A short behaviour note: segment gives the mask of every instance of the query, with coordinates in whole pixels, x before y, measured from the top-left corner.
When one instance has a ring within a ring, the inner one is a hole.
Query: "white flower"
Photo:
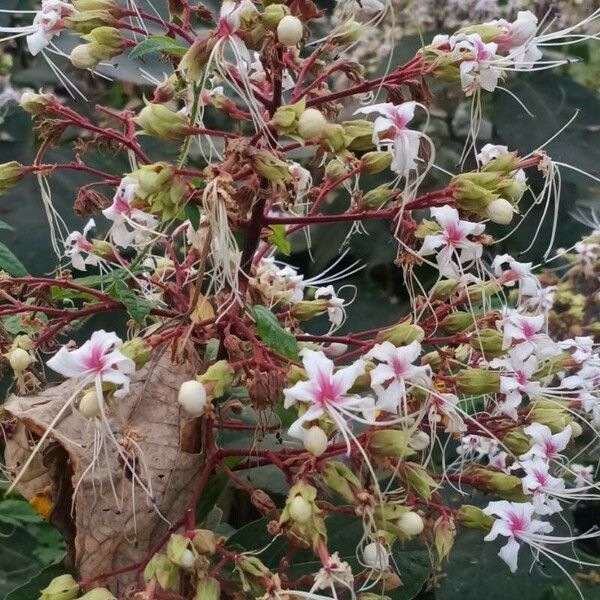
[[[457,449],[457,453],[466,457],[479,459],[487,455],[491,452],[496,449],[496,441],[484,437],[470,434],[463,437]]]
[[[334,374],[334,364],[323,352],[310,350],[305,348],[301,352],[302,361],[308,377],[308,381],[300,381],[290,388],[284,389],[284,407],[288,408],[300,402],[308,405],[307,409],[290,427],[288,432],[290,436],[303,440],[308,430],[303,426],[325,415],[329,416],[343,433],[346,429],[345,418],[356,419],[358,413],[363,413],[365,420],[372,420],[373,404],[372,398],[364,398],[348,392],[358,377],[365,373],[365,364],[364,360],[359,360],[348,366],[338,370]]]
[[[327,560],[323,566],[314,577],[314,583],[309,594],[317,590],[325,589],[329,588],[336,599],[337,595],[335,589],[336,586],[341,586],[353,591],[353,587],[354,578],[350,567],[347,562],[340,560],[338,552],[334,552]]]
[[[32,31],[26,38],[29,51],[34,56],[38,54],[49,45],[53,37],[59,34],[65,28],[64,17],[68,16],[73,11],[73,7],[68,3],[57,0],[44,0],[40,10],[36,14],[31,27]]]
[[[570,355],[577,363],[582,364],[592,357],[594,343],[592,337],[588,336],[578,336],[573,339],[568,339],[557,343],[560,348],[569,350],[575,347],[575,351]]]
[[[78,270],[86,271],[86,265],[97,266],[101,259],[90,252],[93,248],[92,244],[87,240],[87,236],[90,230],[95,227],[95,223],[94,219],[90,219],[82,231],[84,232],[74,231],[68,235],[64,242],[65,248],[65,256],[70,259],[73,267]],[[87,256],[83,256],[84,252]]]
[[[408,129],[407,125],[413,119],[416,106],[416,102],[412,101],[403,103],[397,106],[391,103],[382,103],[358,109],[354,114],[367,114],[376,113],[380,115],[374,120],[373,141],[378,149],[385,148],[391,152],[393,157],[392,163],[390,168],[399,175],[406,177],[412,171],[417,169],[417,161],[422,132]]]
[[[115,244],[122,248],[127,248],[133,244],[143,244],[159,223],[158,219],[152,215],[132,206],[137,195],[138,183],[134,180],[125,176],[121,182],[113,199],[113,204],[102,211],[104,216],[113,222],[110,231],[110,237]]]
[[[258,12],[255,6],[251,0],[242,0],[238,3],[231,0],[224,0],[221,6],[220,15],[217,30],[220,37],[227,40],[233,48],[234,53],[239,55],[235,58],[247,64],[251,64],[252,60],[249,52],[243,40],[237,34],[240,27],[241,17],[244,13],[254,13]]]
[[[535,508],[535,512],[540,515],[549,515],[563,510],[557,499],[552,496],[554,491],[560,492],[565,489],[565,484],[563,480],[550,475],[548,463],[540,458],[533,458],[532,460],[522,461],[521,466],[524,470],[526,474],[522,481],[523,492],[526,494],[533,494],[533,504]]]
[[[508,51],[508,55],[516,66],[522,69],[530,69],[544,56],[537,46],[535,40],[538,24],[538,19],[531,11],[519,11],[516,20],[511,23],[503,20],[491,23],[500,25],[503,29],[503,33],[495,39],[499,50],[504,53]]]
[[[480,89],[493,92],[497,86],[502,71],[492,65],[497,49],[497,44],[492,43],[484,44],[479,34],[459,34],[450,38],[450,44],[454,55],[460,63],[461,86],[466,95],[470,96]]]
[[[492,268],[495,275],[499,278],[499,282],[507,287],[511,287],[518,283],[520,295],[524,296],[533,297],[538,296],[541,288],[538,280],[532,273],[532,263],[523,263],[516,260],[508,254],[503,254],[495,257],[492,263]]]
[[[531,316],[522,314],[515,310],[507,310],[501,323],[503,331],[503,348],[507,349],[514,343],[518,344],[522,350],[524,356],[535,352],[539,358],[549,357],[560,353],[560,349],[556,343],[551,340],[549,336],[541,331],[545,326],[546,322],[546,315],[539,315]]]
[[[489,534],[484,537],[484,541],[493,541],[500,535],[509,538],[508,543],[502,547],[498,554],[506,563],[514,574],[517,570],[519,546],[519,542],[531,543],[541,537],[535,534],[544,533],[549,533],[553,530],[552,525],[532,518],[536,508],[531,503],[520,503],[504,501],[490,502],[483,512],[487,515],[494,515],[496,519]]]
[[[80,348],[69,351],[66,347],[62,347],[47,363],[50,368],[68,378],[96,380],[97,383],[108,382],[121,386],[120,390],[114,394],[118,397],[128,394],[130,376],[135,370],[135,362],[121,353],[122,340],[115,333],[100,330],[94,332],[89,340],[84,343]]]
[[[454,263],[453,259],[457,259],[460,264],[480,258],[482,254],[482,245],[467,238],[471,235],[481,235],[486,227],[482,224],[459,220],[458,210],[448,206],[431,208],[431,214],[441,226],[441,231],[436,234],[425,236],[419,255],[423,256],[435,254],[440,274],[447,278],[460,278],[460,268]]]
[[[333,326],[338,327],[343,323],[345,315],[344,303],[344,299],[337,296],[335,291],[332,285],[327,285],[329,286],[318,288],[315,292],[315,300],[324,299],[327,303],[327,307],[328,317]]]
[[[584,487],[589,485],[593,483],[593,472],[594,468],[592,465],[586,466],[576,463],[570,463],[570,469],[575,475],[575,487]]]
[[[455,394],[434,392],[429,395],[429,401],[430,405],[429,412],[429,418],[430,422],[435,421],[439,421],[446,417],[445,431],[448,433],[459,433],[466,430],[466,426],[461,416],[457,413],[456,408],[459,403],[459,398]]]
[[[395,347],[389,340],[376,345],[367,353],[366,357],[380,362],[369,374],[372,388],[378,396],[377,409],[397,414],[402,408],[406,409],[406,392],[407,384],[416,383],[422,387],[427,387],[430,377],[430,372],[428,368],[413,365],[421,353],[421,346],[419,342],[415,341],[406,346]]]
[[[566,426],[563,431],[553,435],[548,426],[538,423],[534,423],[524,428],[524,433],[531,437],[533,444],[528,452],[520,457],[521,461],[528,460],[537,457],[541,458],[547,461],[559,457],[560,453],[567,447],[572,435],[572,429],[570,425]]]

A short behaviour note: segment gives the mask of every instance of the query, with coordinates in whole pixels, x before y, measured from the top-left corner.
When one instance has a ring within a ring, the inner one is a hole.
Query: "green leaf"
[[[198,205],[187,203],[184,208],[185,214],[187,218],[190,222],[195,231],[198,229],[200,224],[200,210]]]
[[[292,359],[298,359],[298,348],[296,338],[282,327],[274,314],[267,308],[263,306],[254,306],[253,312],[256,323],[257,332],[261,340],[265,342],[268,346],[280,354]]]
[[[66,573],[65,567],[61,564],[52,564],[37,572],[26,582],[9,593],[4,600],[32,600],[39,597],[40,591],[46,587],[54,578]]]
[[[114,284],[114,288],[118,298],[122,302],[131,318],[135,320],[137,323],[144,324],[145,321],[153,307],[152,303],[145,299],[139,296],[122,281],[120,280],[115,280]]]
[[[28,274],[26,269],[16,256],[15,256],[4,243],[0,243],[0,268],[6,271],[11,275],[17,277],[25,276]]]
[[[9,524],[19,526],[29,523],[38,523],[43,522],[43,520],[26,501],[20,500],[13,500],[12,499],[0,501],[0,522]]]
[[[178,57],[182,57],[187,52],[187,48],[183,47],[175,40],[169,37],[161,35],[151,35],[134,48],[129,55],[130,60],[140,58],[150,53],[158,52]]]
[[[275,225],[271,225],[270,228],[272,232],[268,237],[268,241],[272,244],[282,253],[288,257],[291,253],[291,245],[289,241],[286,236],[286,230],[284,225],[277,224]]]
[[[5,222],[0,220],[0,230],[5,230],[14,231],[14,229],[12,226]]]

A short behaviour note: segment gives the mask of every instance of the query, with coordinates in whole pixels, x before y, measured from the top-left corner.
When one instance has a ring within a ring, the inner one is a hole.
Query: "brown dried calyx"
[[[201,421],[188,419],[181,413],[177,400],[179,386],[198,372],[198,361],[188,358],[184,364],[173,364],[166,352],[135,374],[131,381],[131,393],[125,398],[112,402],[108,422],[122,450],[117,452],[115,443],[106,438],[107,455],[96,462],[93,472],[90,466],[94,451],[94,434],[101,422],[95,420],[87,421],[75,407],[57,424],[28,471],[17,485],[17,490],[34,505],[41,494],[51,498],[49,519],[65,537],[72,565],[82,580],[93,579],[144,559],[171,524],[182,516],[196,476],[203,464],[203,455],[195,437],[200,438]],[[16,423],[15,433],[6,442],[5,458],[7,467],[16,475],[31,453],[27,438],[41,437],[65,402],[76,390],[78,383],[68,380],[37,395],[25,397],[11,396],[5,405],[6,417]],[[107,579],[106,583],[116,595],[123,595],[135,574],[128,572]],[[153,494],[150,500],[125,463],[122,455],[128,456],[130,466],[134,465],[138,478]]]

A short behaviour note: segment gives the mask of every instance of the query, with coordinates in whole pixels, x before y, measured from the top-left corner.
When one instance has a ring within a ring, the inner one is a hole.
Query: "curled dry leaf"
[[[107,453],[93,462],[95,422],[86,420],[75,407],[54,428],[42,450],[44,461],[35,461],[31,475],[22,479],[17,488],[28,500],[51,486],[52,512],[50,519],[65,536],[73,565],[83,581],[142,560],[174,521],[184,513],[187,498],[203,462],[199,421],[186,419],[179,409],[177,394],[181,382],[188,380],[198,371],[198,362],[189,359],[182,364],[173,364],[165,352],[162,357],[152,361],[132,378],[130,395],[112,404],[108,418],[111,428],[144,484],[152,491],[154,505],[149,501],[141,486],[136,484],[113,442],[106,442]],[[25,434],[41,437],[77,384],[69,380],[34,396],[24,397],[12,396],[5,405],[8,415],[18,421],[19,435],[7,440],[7,466],[15,473],[26,459],[28,449]],[[123,593],[132,580],[132,573],[125,573],[109,579],[113,593]],[[74,488],[80,484],[74,501]]]

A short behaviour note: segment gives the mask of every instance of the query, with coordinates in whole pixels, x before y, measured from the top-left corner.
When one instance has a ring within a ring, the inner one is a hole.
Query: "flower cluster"
[[[24,463],[10,465],[12,489],[31,495],[26,476],[51,438],[87,460],[73,487],[73,507],[86,492],[129,512],[136,536],[138,519],[147,526],[142,544],[106,522],[106,531],[128,549],[108,558],[113,571],[95,573],[86,543],[73,548],[81,582],[59,578],[42,592],[43,598],[69,600],[98,583],[106,583],[116,595],[185,598],[251,597],[264,600],[384,597],[403,583],[394,555],[410,541],[430,551],[432,574],[451,556],[455,538],[465,529],[477,530],[482,544],[507,537],[498,554],[512,572],[530,567],[517,557],[522,546],[566,571],[575,543],[600,536],[596,529],[560,535],[557,517],[568,522],[569,506],[599,498],[594,466],[585,451],[600,439],[600,329],[597,324],[600,228],[569,250],[558,250],[550,272],[496,248],[533,204],[556,210],[560,197],[560,164],[541,149],[524,156],[506,146],[480,143],[481,92],[500,93],[514,72],[551,68],[568,60],[548,48],[594,39],[584,28],[600,17],[600,11],[563,30],[544,26],[532,12],[462,26],[452,35],[437,36],[406,62],[370,79],[349,56],[369,29],[379,25],[392,7],[384,2],[341,2],[334,18],[308,0],[280,3],[225,0],[216,12],[184,0],[163,2],[168,19],[132,0],[43,0],[31,23],[0,29],[7,38],[25,37],[31,55],[42,54],[75,100],[79,88],[47,56],[52,53],[81,71],[82,81],[127,52],[133,61],[157,52],[167,73],[162,79],[140,67],[148,82],[127,108],[92,107],[45,92],[25,92],[20,101],[44,141],[32,165],[11,161],[0,165],[0,193],[35,176],[60,267],[53,276],[21,273],[13,261],[0,279],[0,349],[16,383],[3,412],[12,426],[32,427],[23,409],[37,409],[45,367],[66,379],[58,388],[59,403]],[[435,138],[428,136],[431,79],[451,84],[458,96],[473,99],[470,132],[459,170],[451,174],[437,164]],[[407,303],[381,306],[382,326],[367,325],[352,311],[367,279],[364,260],[353,258],[357,239],[376,247],[392,247]],[[224,480],[243,491],[261,516],[260,531],[286,547],[279,561],[271,558],[255,523],[252,535],[222,535],[198,501],[219,496]],[[77,172],[87,178],[73,200],[82,225],[70,232],[53,201],[51,182],[57,172]],[[47,150],[68,131],[79,137],[73,160],[53,163]],[[256,486],[254,474],[265,467],[279,474],[286,493]],[[116,333],[97,329],[85,341],[81,323],[114,314]],[[65,418],[78,419],[77,431],[90,438],[76,444],[60,429]],[[338,547],[334,529],[348,525],[351,546]],[[387,239],[368,235],[371,221],[386,223]],[[67,56],[56,38],[68,35],[79,42]],[[127,160],[104,161],[98,169],[97,152]],[[151,460],[143,454],[146,442],[154,444]]]

